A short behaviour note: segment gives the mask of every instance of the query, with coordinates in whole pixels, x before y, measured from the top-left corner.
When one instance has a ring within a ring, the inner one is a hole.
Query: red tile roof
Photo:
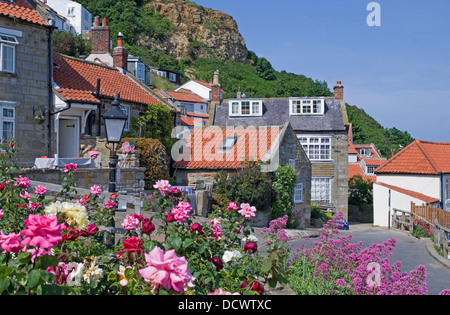
[[[3,1],[0,1],[0,15],[6,16],[25,21],[41,25],[48,25],[47,23],[29,3],[25,0],[14,0],[14,3],[7,2]]]
[[[376,182],[376,176],[372,175],[365,175],[363,170],[360,164],[358,163],[348,163],[348,180],[349,180],[356,175],[360,175],[363,179],[367,181],[369,180],[373,183]]]
[[[123,74],[116,69],[93,62],[61,55],[54,53],[54,62],[57,66],[54,69],[54,81],[60,87],[56,90],[68,101],[87,102],[99,104],[100,100],[95,97],[97,85],[97,79],[101,79],[100,95],[113,98],[120,92],[120,100],[143,104],[156,104],[161,103],[151,93],[128,76]]]
[[[258,161],[264,159],[283,129],[283,126],[279,126],[253,129],[235,129],[215,126],[215,128],[193,129],[186,142],[190,145],[191,152],[189,161],[182,160],[174,163],[174,167],[194,169],[237,169],[242,167],[242,162],[246,160],[253,160]],[[238,136],[237,141],[232,149],[225,153],[220,150],[227,136],[234,136]]]
[[[401,193],[423,201],[429,204],[440,201],[439,199],[432,197],[413,191],[409,190],[383,183],[378,182],[377,184],[387,188]]]
[[[185,116],[181,116],[181,122],[183,126],[188,126],[203,125],[208,125],[208,116],[204,117],[198,117],[201,115],[192,115],[188,114]]]
[[[377,168],[376,173],[391,173],[414,174],[431,174],[450,173],[450,143],[442,143],[417,140],[413,142],[390,159],[383,165]]]
[[[189,93],[185,92],[165,91],[165,93],[166,93],[172,97],[175,101],[189,102],[196,103],[206,103],[201,97],[196,94],[191,92]]]

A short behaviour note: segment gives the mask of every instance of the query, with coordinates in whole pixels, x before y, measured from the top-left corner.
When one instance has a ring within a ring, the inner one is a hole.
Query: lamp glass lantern
[[[116,98],[111,104],[111,108],[107,112],[102,115],[105,123],[106,139],[108,143],[120,143],[128,117],[120,108],[120,104],[117,99],[118,99],[117,95]]]

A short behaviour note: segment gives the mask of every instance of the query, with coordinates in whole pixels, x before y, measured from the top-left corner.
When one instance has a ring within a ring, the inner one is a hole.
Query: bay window
[[[314,178],[313,176],[311,184],[311,200],[316,201],[329,203],[331,200],[331,178]]]
[[[301,143],[304,150],[310,160],[331,160],[331,137],[327,136],[299,136],[300,143]]]

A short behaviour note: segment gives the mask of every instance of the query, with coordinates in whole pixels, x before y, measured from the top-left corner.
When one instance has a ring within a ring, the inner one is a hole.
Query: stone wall
[[[145,180],[145,168],[136,167],[138,168],[127,168],[121,169],[117,174],[117,179],[116,187],[118,191],[127,191],[128,194],[137,194],[144,192]],[[109,168],[100,169],[86,168],[79,167],[75,173],[75,179],[76,187],[84,189],[88,189],[93,185],[99,185],[103,191],[108,191],[109,187]],[[24,169],[19,171],[14,172],[17,176],[21,175],[27,177],[31,180],[55,184],[61,184],[63,176],[68,175],[61,169]]]
[[[45,114],[49,106],[49,55],[48,44],[49,30],[40,26],[24,23],[17,20],[6,18],[0,18],[0,27],[3,28],[22,32],[22,36],[17,38],[19,43],[16,47],[16,66],[15,73],[0,72],[0,102],[9,102],[16,103],[15,114],[15,137],[19,151],[19,162],[26,166],[34,164],[34,159],[43,155],[47,155],[48,149],[48,118],[43,122],[33,119],[39,114]]]

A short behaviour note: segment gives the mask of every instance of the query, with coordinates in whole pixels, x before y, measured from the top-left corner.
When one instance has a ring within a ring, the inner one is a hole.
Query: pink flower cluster
[[[265,234],[269,236],[269,237],[266,241],[266,243],[271,243],[274,241],[279,241],[284,242],[288,241],[292,237],[287,235],[284,229],[286,228],[289,217],[290,216],[286,215],[285,216],[275,219],[269,222],[269,226],[267,229],[266,227],[262,228],[261,233],[261,234]]]
[[[171,192],[171,186],[168,180],[158,180],[154,186],[153,186],[154,188],[159,190],[161,195],[163,196]]]
[[[139,274],[146,280],[144,281],[151,283],[154,289],[161,287],[167,290],[173,289],[178,292],[183,292],[186,285],[191,281],[192,277],[188,268],[188,263],[184,257],[178,257],[175,252],[175,250],[170,250],[165,253],[157,245],[149,254],[145,254],[145,259],[147,267],[139,270]]]
[[[209,219],[212,228],[213,234],[214,239],[218,239],[222,236],[221,223],[221,219],[217,218],[213,218],[215,219]]]
[[[77,169],[77,164],[73,163],[69,163],[65,165],[64,172],[66,173],[71,172],[75,172]]]
[[[102,192],[102,189],[97,185],[93,185],[90,189],[90,193],[95,196],[99,197]]]
[[[314,242],[314,246],[311,250],[307,249],[302,252],[303,257],[317,266],[315,274],[325,280],[334,283],[339,287],[344,287],[358,295],[420,295],[427,294],[426,277],[426,271],[424,266],[419,266],[409,274],[401,272],[401,262],[397,262],[391,265],[389,257],[395,249],[396,239],[391,239],[381,244],[373,244],[366,249],[362,249],[362,243],[351,244],[352,235],[337,238],[333,237],[339,233],[339,229],[342,225],[343,213],[339,212],[333,219],[323,226],[320,241]]]
[[[122,226],[125,230],[132,231],[136,231],[140,229],[141,229],[142,233],[147,234],[151,234],[156,228],[149,218],[145,218],[141,215],[135,214],[131,215],[127,215],[123,222],[122,221]]]
[[[15,181],[15,186],[17,186],[23,189],[27,189],[28,188],[32,185],[31,184],[30,180],[26,177],[19,176],[19,178],[16,178]]]

